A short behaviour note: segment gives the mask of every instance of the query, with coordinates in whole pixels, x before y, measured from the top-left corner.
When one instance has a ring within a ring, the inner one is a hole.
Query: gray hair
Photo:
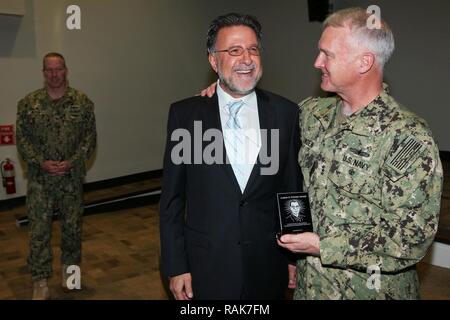
[[[54,57],[61,59],[63,63],[64,68],[67,68],[66,65],[65,59],[63,55],[59,53],[55,52],[50,52],[46,54],[43,59],[43,69],[45,69],[45,60],[48,58],[56,58]]]
[[[393,54],[395,47],[395,42],[393,34],[388,24],[382,19],[380,19],[380,28],[368,29],[368,22],[371,15],[364,9],[359,7],[355,7],[337,11],[328,17],[323,24],[324,28],[329,27],[350,27],[352,34],[352,41],[355,46],[363,46],[369,50],[374,54],[381,69],[383,69],[385,65]]]

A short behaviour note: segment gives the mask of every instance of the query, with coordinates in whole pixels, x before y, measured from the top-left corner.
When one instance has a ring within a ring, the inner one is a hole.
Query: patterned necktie
[[[246,162],[244,157],[246,153],[245,136],[240,131],[242,128],[242,121],[240,121],[238,114],[244,104],[242,100],[233,101],[228,104],[229,113],[229,117],[226,124],[228,130],[226,137],[231,150],[227,150],[227,154],[233,169],[236,178],[240,186],[242,193],[245,188],[249,176]]]
[[[228,120],[227,123],[228,128],[233,129],[242,129],[241,126],[240,122],[238,118],[238,114],[244,104],[245,103],[241,100],[237,100],[239,101],[233,101],[228,104],[229,113],[230,115]]]

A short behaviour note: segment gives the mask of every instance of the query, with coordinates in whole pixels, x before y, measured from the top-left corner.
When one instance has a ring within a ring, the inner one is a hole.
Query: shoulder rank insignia
[[[387,165],[396,171],[397,173],[402,174],[415,162],[426,146],[420,141],[414,137],[410,136],[403,141],[400,145],[396,151],[392,156],[387,159]]]

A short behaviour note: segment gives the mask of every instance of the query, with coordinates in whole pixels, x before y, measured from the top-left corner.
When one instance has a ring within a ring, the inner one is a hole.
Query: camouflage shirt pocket
[[[66,108],[65,117],[68,120],[77,122],[82,120],[82,113],[80,107],[76,105],[72,105]]]
[[[381,204],[381,190],[378,186],[378,175],[369,173],[362,170],[358,170],[348,164],[344,164],[339,167],[339,171],[330,172],[329,177],[333,185],[331,193],[334,194],[333,199],[339,203],[338,207],[342,209],[336,211],[334,219],[336,224],[343,223],[343,224],[354,223],[359,223],[368,226],[375,225],[379,217],[379,208]]]
[[[356,168],[348,163],[342,162],[337,166],[334,170],[330,171],[329,178],[338,189],[343,190],[347,193],[351,194],[356,196],[360,194],[366,195],[370,194],[374,194],[376,191],[375,185],[376,185],[374,176],[368,171],[361,169]]]

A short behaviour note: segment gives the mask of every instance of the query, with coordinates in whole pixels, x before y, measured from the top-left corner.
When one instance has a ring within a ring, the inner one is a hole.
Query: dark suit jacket
[[[298,106],[286,99],[266,91],[256,90],[260,123],[260,129],[279,129],[279,171],[274,175],[261,175],[262,166],[259,155],[243,194],[234,175],[232,167],[224,161],[220,164],[175,164],[171,160],[172,150],[180,141],[171,141],[172,131],[183,128],[192,135],[192,141],[188,142],[191,147],[192,163],[194,162],[194,121],[201,121],[203,132],[209,129],[221,129],[220,115],[217,94],[213,98],[193,97],[173,104],[170,109],[168,124],[168,133],[164,165],[163,190],[160,205],[161,271],[166,276],[173,276],[191,272],[194,296],[197,299],[281,299],[287,287],[288,278],[286,252],[276,244],[276,233],[278,229],[278,220],[276,198],[277,192],[291,192],[298,191],[302,183],[297,158],[300,144],[298,114]],[[262,141],[271,152],[271,138]],[[203,149],[212,142],[202,142]],[[225,149],[222,142],[221,146],[225,155]]]

